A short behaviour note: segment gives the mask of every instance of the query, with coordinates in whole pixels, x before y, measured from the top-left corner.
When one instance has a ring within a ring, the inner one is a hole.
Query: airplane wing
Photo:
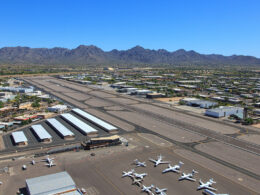
[[[162,171],[164,173],[171,171],[167,168]]]
[[[217,191],[218,190],[214,188],[209,186],[206,186],[205,188],[213,191]]]
[[[190,181],[195,181],[197,180],[189,177],[184,178]]]
[[[150,161],[156,163],[157,161],[153,159],[149,159]]]
[[[168,164],[172,162],[169,161],[161,161],[160,164]]]

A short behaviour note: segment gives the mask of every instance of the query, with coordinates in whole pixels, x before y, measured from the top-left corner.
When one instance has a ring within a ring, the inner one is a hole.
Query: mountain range
[[[192,50],[188,51],[182,49],[172,52],[162,49],[157,50],[145,49],[139,45],[127,50],[117,50],[105,51],[93,45],[88,46],[84,45],[81,45],[74,49],[70,49],[57,47],[48,49],[49,48],[10,47],[4,47],[0,49],[0,64],[38,65],[82,65],[147,65],[153,65],[157,66],[164,65],[210,65],[208,66],[220,65],[255,66],[260,66],[260,59],[252,56],[234,55],[230,56],[226,56],[214,54],[207,55],[198,53]]]

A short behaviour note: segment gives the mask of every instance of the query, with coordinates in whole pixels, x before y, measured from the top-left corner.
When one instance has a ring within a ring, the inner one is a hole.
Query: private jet
[[[35,165],[36,163],[35,159],[34,161],[33,159],[31,162],[32,165]]]
[[[184,163],[180,161],[179,160],[179,164],[172,166],[169,164],[167,169],[166,167],[166,169],[161,172],[163,173],[170,172],[170,171],[178,173],[180,173],[180,171],[179,171],[181,167]]]
[[[48,156],[44,159],[41,160],[48,163],[49,163],[55,159],[53,158],[49,158],[49,155],[46,155]]]
[[[213,191],[217,191],[218,190],[214,188],[213,189],[212,184],[217,183],[212,179],[210,179],[210,180],[205,183],[203,183],[200,179],[199,184],[200,184],[197,189],[197,190],[206,189]]]
[[[157,157],[157,160],[153,159],[150,158],[149,160],[154,163],[154,167],[155,167],[161,164],[167,164],[171,162],[169,161],[162,161],[163,157],[164,156],[160,155]]]
[[[137,158],[136,160],[135,158],[134,163],[137,167],[146,167],[146,162],[140,162]]]
[[[129,177],[133,176],[133,174],[135,171],[133,168],[132,170],[127,172],[123,171],[122,177]]]
[[[154,187],[154,185],[149,186],[147,187],[144,185],[143,185],[141,190],[143,191],[141,192],[146,192],[147,194],[154,195],[152,191],[152,190]]]
[[[50,162],[45,164],[47,166],[51,168],[52,166],[56,166],[56,163],[55,165],[53,160],[51,161]]]
[[[156,187],[155,189],[155,193],[161,195],[168,195],[166,194],[167,188],[159,189],[161,188]]]
[[[183,180],[187,180],[195,182],[197,180],[193,178],[194,174],[199,172],[196,172],[198,171],[192,170],[192,173],[185,174],[184,171],[182,174],[180,178],[179,177],[179,181]]]
[[[230,195],[228,194],[218,194],[211,191],[207,189],[205,189],[203,193],[206,195]]]
[[[133,173],[133,175],[137,178],[142,179],[149,174],[145,173],[139,174],[137,173]]]
[[[138,179],[133,176],[131,176],[132,180],[132,185],[136,185],[140,187],[142,184],[142,179]]]

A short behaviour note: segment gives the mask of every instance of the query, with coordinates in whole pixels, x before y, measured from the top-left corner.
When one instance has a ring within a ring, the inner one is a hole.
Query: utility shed
[[[98,132],[98,131],[84,122],[80,120],[71,114],[67,113],[63,114],[61,114],[61,117],[66,121],[72,125],[80,131],[85,135],[90,135],[97,134]]]
[[[118,130],[118,128],[98,118],[80,109],[76,108],[71,110],[73,111],[71,112],[73,112],[87,120],[96,125],[100,127],[106,131],[111,133],[113,132],[117,132]]]
[[[65,139],[71,139],[75,137],[74,133],[73,133],[67,128],[57,120],[54,118],[50,118],[52,119],[47,119],[47,123],[62,137]]]
[[[28,143],[28,141],[23,131],[15,131],[17,132],[13,132],[12,135],[15,145],[27,145]]]
[[[76,190],[76,186],[73,180],[69,174],[65,171],[61,172],[33,178],[27,179],[26,180],[26,188],[29,195],[46,195],[63,194],[67,194],[71,192],[75,192],[74,194],[78,195],[79,194]]]
[[[50,142],[52,141],[52,137],[46,130],[42,125],[32,125],[31,127],[34,133],[38,138],[40,141],[45,142]]]

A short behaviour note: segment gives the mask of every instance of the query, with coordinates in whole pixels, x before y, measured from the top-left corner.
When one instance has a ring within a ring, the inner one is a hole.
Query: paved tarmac
[[[169,109],[159,105],[150,100],[127,97],[123,95],[119,95],[113,92],[101,91],[97,89],[79,84],[49,77],[43,77],[39,78],[26,78],[25,80],[50,93],[63,100],[67,103],[73,106],[99,113],[103,117],[107,119],[110,117],[110,123],[115,124],[113,118],[117,120],[117,124],[122,124],[124,123],[134,127],[135,131],[142,133],[151,133],[160,137],[172,143],[176,146],[198,154],[219,164],[224,167],[228,168],[252,178],[259,179],[259,175],[251,170],[247,170],[232,162],[208,152],[199,150],[195,148],[196,145],[209,143],[214,141],[231,147],[236,156],[236,150],[250,153],[256,156],[260,156],[260,148],[259,144],[241,140],[236,138],[239,133],[244,133],[245,129],[235,125],[230,125],[210,119],[205,119],[202,117],[198,117],[198,121],[205,123],[207,124],[203,127],[201,124],[195,123],[196,117],[187,113],[187,117],[185,117],[185,112],[178,111]],[[152,110],[147,109],[147,105],[151,105],[160,107],[159,111],[152,108]],[[108,109],[110,107],[120,107],[120,111],[112,111]],[[176,115],[169,115],[169,110],[177,115],[179,117],[172,117]],[[81,94],[77,99],[77,95],[73,96],[69,96],[69,94],[77,94]],[[257,134],[257,132],[249,130],[249,133],[253,134]],[[88,100],[82,100],[86,96]],[[122,98],[130,99],[128,100],[122,100]],[[164,114],[162,108],[166,110]],[[225,128],[230,130],[227,130],[225,135]],[[162,126],[166,126],[168,127],[159,128]],[[182,141],[187,139],[191,141]],[[215,127],[219,125],[219,129]],[[193,137],[194,140],[189,139]],[[248,159],[249,161],[254,159]],[[189,134],[194,136],[189,136]]]
[[[141,194],[141,188],[137,186],[131,185],[131,178],[122,178],[122,171],[127,171],[134,168],[137,173],[148,173],[143,182],[144,186],[152,184],[161,188],[168,188],[167,194],[184,195],[188,194],[190,195],[203,194],[195,189],[198,187],[198,179],[205,181],[212,178],[218,182],[212,186],[218,189],[218,193],[228,193],[232,195],[256,195],[256,193],[223,177],[219,174],[210,170],[176,154],[168,147],[160,147],[153,143],[133,134],[125,137],[129,142],[129,146],[116,146],[108,148],[102,148],[90,151],[70,152],[52,155],[57,166],[48,169],[43,162],[39,162],[44,158],[35,158],[37,165],[29,165],[31,158],[27,158],[14,161],[0,163],[0,168],[8,164],[9,168],[10,174],[4,174],[0,175],[0,180],[4,182],[0,189],[0,194],[15,194],[18,189],[24,189],[25,185],[25,179],[58,172],[66,170],[71,176],[78,187],[87,189],[89,195],[108,194],[118,195]],[[152,158],[156,158],[158,154],[163,154],[165,160],[170,160],[172,165],[176,164],[180,161],[185,162],[180,171],[187,173],[194,169],[200,172],[195,175],[197,182],[183,181],[178,181],[180,174],[172,173],[162,174],[162,170],[166,168],[168,164],[154,167],[152,162],[147,159]],[[132,163],[135,158],[146,162],[147,167],[136,167]],[[21,170],[22,164],[27,164],[28,168],[25,172]],[[93,151],[96,155],[94,157],[90,155]]]

